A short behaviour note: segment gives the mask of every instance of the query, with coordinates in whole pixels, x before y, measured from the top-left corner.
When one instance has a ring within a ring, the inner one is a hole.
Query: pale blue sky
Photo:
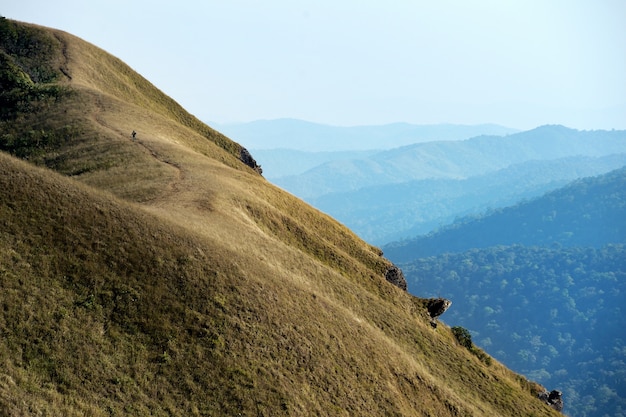
[[[61,29],[76,35],[116,55],[205,122],[238,122],[286,117],[337,125],[369,125],[403,121],[418,124],[441,123],[496,123],[523,129],[553,122],[581,129],[626,129],[626,0],[390,0],[382,1],[346,0],[230,0],[180,1],[60,0],[0,0],[0,14],[6,17]]]

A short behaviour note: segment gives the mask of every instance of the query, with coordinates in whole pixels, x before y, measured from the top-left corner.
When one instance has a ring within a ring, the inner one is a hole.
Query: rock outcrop
[[[245,164],[260,174],[263,172],[261,166],[257,164],[256,160],[255,160],[247,149],[243,147],[241,147],[240,154],[240,160]]]
[[[549,393],[546,389],[545,391],[539,393],[538,398],[543,401],[551,407],[557,411],[561,412],[563,408],[563,403],[562,394],[559,390],[554,390]]]
[[[385,272],[385,279],[389,282],[405,291],[407,290],[407,283],[403,273],[401,269],[395,265],[391,265]]]
[[[443,298],[433,298],[429,299],[426,305],[428,312],[431,318],[431,325],[434,329],[437,327],[437,318],[445,312],[449,308],[452,303],[451,301]]]

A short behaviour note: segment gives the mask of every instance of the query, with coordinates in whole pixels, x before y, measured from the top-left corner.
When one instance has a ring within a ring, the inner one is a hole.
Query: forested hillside
[[[402,242],[398,242],[385,246],[385,253],[395,260],[404,261],[449,252],[458,252],[470,249],[514,244],[548,246],[559,245],[570,247],[575,246],[592,246],[597,248],[607,243],[626,243],[626,168],[621,168],[604,175],[582,179],[538,198],[480,216],[467,217],[428,235]]]
[[[467,218],[438,232],[412,241],[385,246],[385,254],[400,264],[406,275],[410,292],[450,298],[456,307],[445,317],[448,323],[469,329],[476,343],[513,368],[562,391],[567,399],[565,413],[574,417],[626,415],[626,279],[626,169],[622,168],[604,175],[579,180],[539,198],[477,218]]]
[[[564,413],[572,417],[593,416],[624,416],[626,412],[626,248],[622,245],[608,245],[601,248],[566,248],[556,249],[522,246],[499,246],[419,259],[401,264],[411,292],[446,297],[453,301],[455,307],[446,314],[445,321],[451,325],[465,327],[471,331],[475,343],[515,370],[563,392],[566,405]]]
[[[307,199],[311,204],[341,221],[366,240],[379,245],[426,234],[463,217],[517,204],[521,201],[540,196],[547,192],[561,187],[578,178],[606,173],[626,165],[626,153],[594,158],[582,156],[546,161],[530,161],[513,165],[497,171],[465,179],[424,179],[395,184],[367,187],[344,193],[332,193],[316,198]]]

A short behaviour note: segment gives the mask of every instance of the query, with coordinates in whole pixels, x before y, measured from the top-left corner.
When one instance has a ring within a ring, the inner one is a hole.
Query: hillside
[[[392,260],[405,261],[450,252],[462,252],[470,249],[513,244],[550,247],[556,245],[569,247],[582,246],[600,247],[608,243],[626,243],[626,168],[622,168],[603,175],[581,179],[534,199],[512,206],[499,209],[484,215],[464,218],[431,234],[385,246],[385,252]]]
[[[463,217],[474,216],[503,207],[514,205],[523,200],[528,200],[563,186],[579,178],[602,174],[626,165],[626,153],[599,157],[571,157],[545,161],[535,160],[512,165],[503,169],[464,179],[428,179],[366,187],[354,191],[328,194],[317,198],[306,199],[310,204],[340,221],[368,242],[375,244],[383,244],[426,234]]]
[[[431,327],[423,301],[387,282],[385,275],[392,265],[381,253],[331,218],[267,182],[241,146],[203,124],[118,59],[65,32],[0,19],[1,43],[0,200],[0,370],[0,410],[3,415],[103,416],[108,415],[330,415],[476,416],[559,415],[535,397],[542,388],[491,360],[482,359],[460,345],[447,326]]]
[[[274,183],[302,198],[310,199],[333,193],[344,193],[366,187],[394,184],[427,179],[464,179],[485,174],[530,161],[546,161],[579,156],[598,157],[626,153],[626,131],[580,131],[557,125],[547,125],[528,131],[502,136],[481,136],[459,141],[435,141],[415,144],[383,151],[363,159],[338,161],[332,161],[318,166],[302,174],[272,179]]]
[[[400,265],[406,274],[409,292],[454,299],[456,308],[445,318],[470,330],[479,346],[487,349],[508,366],[544,384],[557,384],[569,400],[563,412],[573,417],[612,416],[622,415],[626,409],[626,371],[623,339],[626,317],[623,307],[626,301],[626,167],[604,175],[582,179],[535,199],[476,218],[468,218],[422,238],[386,246],[385,254]]]
[[[454,299],[454,309],[446,314],[446,320],[469,329],[476,343],[508,366],[543,384],[558,386],[568,400],[563,411],[571,417],[614,416],[623,415],[626,408],[626,371],[624,333],[626,326],[626,245],[607,245],[598,249],[590,247],[554,248],[515,245],[476,249],[424,258],[401,264],[411,292]]]

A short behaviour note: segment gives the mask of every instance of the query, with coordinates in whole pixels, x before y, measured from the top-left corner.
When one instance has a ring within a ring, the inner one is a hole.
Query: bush
[[[470,332],[466,329],[460,326],[456,326],[451,329],[458,343],[466,348],[480,360],[488,366],[492,364],[492,358],[486,353],[484,351],[473,345],[472,338]]]
[[[471,351],[473,346],[471,335],[468,330],[460,326],[456,326],[451,329],[455,337],[460,344],[466,348]]]

